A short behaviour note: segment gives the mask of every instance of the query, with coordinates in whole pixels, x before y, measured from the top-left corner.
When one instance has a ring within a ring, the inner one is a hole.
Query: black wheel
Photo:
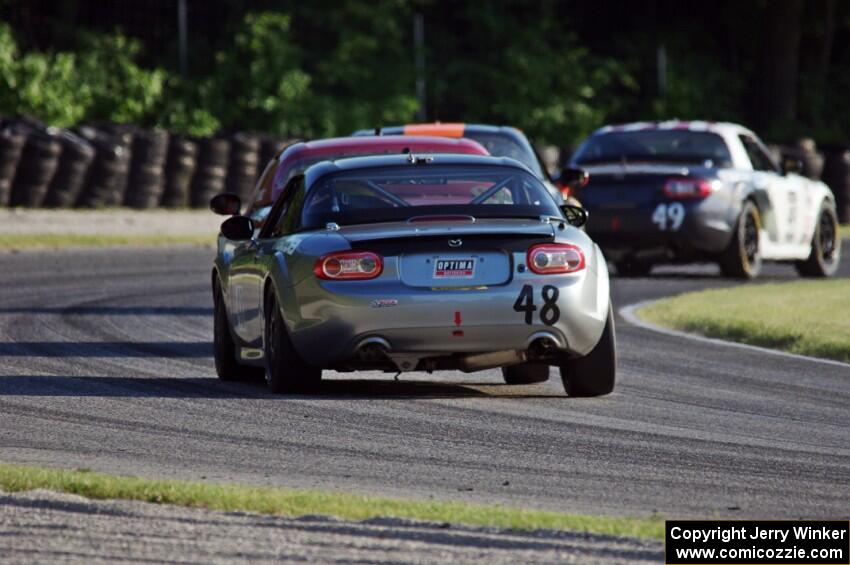
[[[560,373],[566,393],[572,397],[592,397],[605,395],[612,392],[615,386],[617,361],[614,316],[613,307],[609,303],[609,314],[602,335],[596,346],[585,356],[578,358],[566,360],[560,367]]]
[[[840,262],[841,238],[838,232],[838,219],[835,211],[832,207],[824,206],[821,210],[819,215],[818,224],[812,237],[811,250],[809,257],[804,261],[795,262],[796,269],[802,276],[811,277],[828,277],[833,275],[838,268]]]
[[[719,262],[722,273],[728,277],[743,279],[753,279],[757,277],[761,269],[762,262],[760,250],[760,217],[758,209],[752,201],[746,201],[743,206],[732,240],[721,256]]]
[[[216,282],[214,292],[214,357],[217,374],[220,379],[226,381],[248,380],[261,377],[265,372],[260,368],[247,366],[239,364],[236,357],[236,346],[230,328],[225,303],[218,283]]]
[[[521,363],[523,364],[514,365],[502,368],[503,377],[506,384],[514,385],[539,383],[548,380],[549,376],[549,366],[545,365],[530,363]]]
[[[617,275],[625,277],[641,277],[649,275],[653,266],[650,262],[631,259],[625,259],[616,263],[615,264]]]
[[[279,307],[272,293],[266,301],[265,316],[264,349],[266,364],[266,381],[270,390],[275,393],[309,392],[317,387],[321,379],[321,370],[306,363],[294,348],[289,336]]]

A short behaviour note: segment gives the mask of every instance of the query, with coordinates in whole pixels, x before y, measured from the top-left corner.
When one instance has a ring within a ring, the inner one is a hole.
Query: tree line
[[[805,134],[825,143],[850,142],[850,3],[833,0],[721,0],[710,2],[595,0],[490,0],[484,3],[440,0],[349,0],[302,2],[291,0],[187,0],[189,66],[184,75],[178,65],[178,29],[175,0],[0,0],[0,115],[30,114],[58,127],[103,120],[166,128],[178,133],[205,136],[219,130],[265,132],[284,137],[314,137],[346,134],[355,129],[416,120],[424,109],[426,118],[514,124],[539,141],[569,147],[605,122],[663,118],[730,120],[753,126],[779,142]],[[414,21],[419,15],[424,32],[421,47],[414,43]],[[424,85],[424,99],[417,96],[417,81]]]

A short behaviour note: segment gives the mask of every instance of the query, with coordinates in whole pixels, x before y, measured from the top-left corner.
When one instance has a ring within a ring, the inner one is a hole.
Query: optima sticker
[[[475,264],[475,259],[452,259],[448,260],[442,259],[435,261],[434,279],[458,279],[471,278],[474,276]]]

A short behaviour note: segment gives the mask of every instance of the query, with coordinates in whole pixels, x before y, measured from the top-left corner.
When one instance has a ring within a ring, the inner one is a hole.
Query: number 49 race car
[[[579,227],[588,219],[583,209],[556,203],[543,184],[521,164],[510,159],[467,155],[401,155],[344,159],[316,164],[289,180],[256,237],[251,218],[236,215],[224,221],[213,273],[215,362],[219,377],[228,381],[262,371],[272,392],[310,391],[318,385],[323,371],[375,370],[392,372],[449,370],[476,371],[500,367],[509,385],[547,380],[550,366],[558,367],[567,393],[572,396],[598,396],[611,392],[615,384],[616,360],[613,311],[610,304],[608,271],[601,251]],[[211,201],[213,211],[226,214],[239,209],[238,197],[223,193]]]
[[[763,260],[793,262],[803,276],[831,276],[839,266],[840,240],[834,197],[825,184],[799,176],[800,162],[786,158],[779,167],[754,132],[734,124],[675,121],[608,126],[597,131],[577,149],[570,163],[590,172],[590,181],[577,195],[592,216],[586,230],[616,264],[619,275],[647,275],[655,262],[717,261],[725,275],[744,279],[757,277]]]

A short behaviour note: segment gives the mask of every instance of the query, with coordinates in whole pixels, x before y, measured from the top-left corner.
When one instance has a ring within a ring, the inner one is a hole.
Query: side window
[[[739,137],[751,162],[755,171],[778,172],[771,158],[756,140],[749,136],[745,135],[740,135]]]
[[[286,185],[269,215],[266,225],[268,229],[264,230],[263,237],[281,237],[294,231],[300,226],[300,215],[305,193],[303,174],[295,177]]]
[[[248,203],[248,207],[245,214],[253,217],[253,213],[264,206],[270,204],[271,189],[272,181],[278,168],[278,161],[276,158],[269,161],[260,178]]]

